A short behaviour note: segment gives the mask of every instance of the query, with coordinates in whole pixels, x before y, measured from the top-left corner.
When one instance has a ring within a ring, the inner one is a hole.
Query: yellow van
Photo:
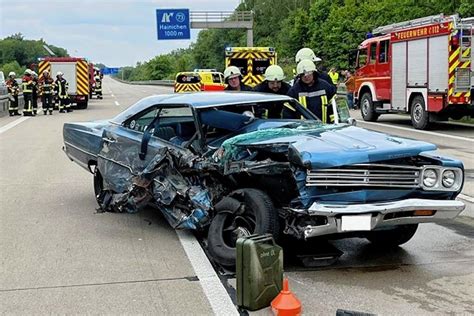
[[[204,91],[221,91],[225,89],[224,77],[222,73],[215,71],[211,71],[195,69],[195,71],[191,72],[180,72],[176,75],[174,87],[174,92],[179,93],[183,92]]]

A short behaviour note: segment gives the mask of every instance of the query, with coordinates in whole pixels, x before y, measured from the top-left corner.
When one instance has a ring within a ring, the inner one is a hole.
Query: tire
[[[362,117],[365,121],[369,121],[373,122],[377,120],[379,116],[375,111],[374,105],[371,94],[369,92],[365,92],[360,99],[359,103]]]
[[[382,248],[393,248],[405,243],[409,241],[415,234],[418,228],[418,224],[409,224],[397,226],[389,230],[373,231],[366,237],[374,246]]]
[[[420,95],[416,95],[412,100],[410,105],[411,109],[411,121],[414,128],[423,130],[428,128],[429,124],[429,114],[426,110],[425,107],[425,103],[424,98]]]
[[[208,233],[208,250],[215,262],[229,269],[234,270],[236,263],[236,242],[237,238],[254,234],[260,234],[271,233],[276,239],[278,235],[278,215],[269,196],[260,190],[254,189],[240,189],[225,197],[215,206],[217,214],[212,220]]]
[[[87,109],[88,105],[88,104],[87,100],[86,102],[78,102],[77,105],[77,109]]]

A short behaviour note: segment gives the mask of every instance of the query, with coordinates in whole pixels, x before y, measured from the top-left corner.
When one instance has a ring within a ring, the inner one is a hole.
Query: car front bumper
[[[305,210],[297,209],[289,209],[300,214],[304,213],[312,217],[321,216],[326,218],[325,223],[320,225],[308,225],[304,227],[304,237],[309,238],[313,237],[347,232],[376,230],[380,228],[398,225],[423,223],[432,222],[439,222],[455,218],[464,210],[465,206],[461,201],[451,200],[406,199],[408,200],[377,203],[345,205],[314,202],[309,209]],[[359,219],[368,221],[365,229],[348,229],[346,224],[343,227],[343,220],[347,222],[350,219]],[[433,215],[417,215],[414,211],[434,211]]]

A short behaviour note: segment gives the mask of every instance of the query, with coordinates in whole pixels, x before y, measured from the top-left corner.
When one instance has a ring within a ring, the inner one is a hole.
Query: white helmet
[[[25,72],[25,74],[32,75],[32,71],[30,69],[26,69]]]
[[[318,62],[322,60],[321,59],[315,55],[314,51],[312,49],[308,48],[304,47],[306,48],[301,48],[297,53],[295,57],[295,62],[298,63],[303,60],[310,60],[314,62]]]
[[[37,77],[38,76],[36,72],[35,71],[31,71],[31,74],[35,77]]]
[[[56,75],[59,76],[63,76],[63,73],[60,71],[58,71]]]
[[[16,73],[12,71],[9,73],[9,77],[13,77],[11,76],[15,77],[16,75]]]
[[[305,59],[307,60],[305,60],[300,61],[297,65],[297,74],[300,75],[304,74],[305,73],[312,72],[316,71],[316,67],[313,61]]]
[[[43,75],[49,75],[49,71],[48,70],[44,70],[43,73]]]
[[[239,68],[235,66],[230,66],[226,68],[224,72],[224,78],[226,81],[232,77],[241,76],[241,73]]]
[[[280,66],[276,65],[272,65],[266,68],[264,75],[266,81],[282,81],[285,77],[283,69]]]

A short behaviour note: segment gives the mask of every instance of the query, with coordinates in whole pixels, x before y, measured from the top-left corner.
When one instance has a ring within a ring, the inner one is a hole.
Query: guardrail
[[[154,85],[173,86],[174,84],[174,80],[158,80],[138,81],[131,81],[121,80],[120,78],[114,77],[110,77],[113,79],[126,84],[139,85]]]
[[[8,95],[3,95],[1,96],[0,97],[0,117],[3,116],[10,114],[8,112],[9,102]],[[23,95],[21,94],[19,94],[18,98],[19,108],[20,112],[22,110],[24,106],[24,102]]]
[[[190,11],[190,22],[214,22],[235,21],[239,22],[244,21],[253,21],[253,15],[252,11]]]

